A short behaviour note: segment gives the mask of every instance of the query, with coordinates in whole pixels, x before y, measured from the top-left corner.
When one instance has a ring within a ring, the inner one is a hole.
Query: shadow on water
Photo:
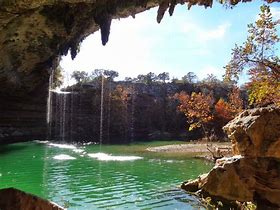
[[[13,152],[17,152],[17,151],[25,149],[28,145],[12,144],[8,144],[10,145],[0,145],[0,155],[5,154],[7,154]]]

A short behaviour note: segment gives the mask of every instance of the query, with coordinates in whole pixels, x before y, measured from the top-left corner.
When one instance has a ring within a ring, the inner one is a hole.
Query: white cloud
[[[199,25],[194,22],[188,22],[181,26],[181,30],[182,32],[192,36],[193,37],[199,42],[204,42],[214,40],[218,40],[224,38],[228,29],[230,28],[231,24],[229,23],[224,23],[219,25],[214,28],[210,29],[206,30],[208,29],[203,28],[203,26]]]
[[[198,35],[199,39],[203,41],[218,40],[224,38],[225,35],[230,26],[230,24],[228,23],[223,23],[225,24],[218,25],[216,28],[208,30],[201,30]]]
[[[271,9],[270,7],[273,18],[277,20],[280,19],[280,8],[276,7],[271,7]]]

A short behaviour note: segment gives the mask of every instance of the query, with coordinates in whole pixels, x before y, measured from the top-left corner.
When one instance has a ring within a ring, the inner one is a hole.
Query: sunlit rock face
[[[232,142],[233,150],[234,155],[240,155],[248,157],[275,157],[280,158],[280,108],[272,107],[266,107],[262,108],[257,108],[246,111],[242,113],[236,118],[227,124],[224,128],[225,131],[228,135]]]
[[[1,189],[0,192],[0,209],[3,210],[10,210],[14,209],[21,210],[32,210],[30,209],[37,210],[43,210],[41,209],[48,210],[61,210],[65,209],[61,207],[56,204],[53,203],[33,195],[24,192],[13,188],[9,188],[5,189]]]
[[[210,171],[208,175],[196,180],[188,182],[182,184],[182,188],[193,193],[201,189],[200,193],[205,197],[210,196],[215,199],[229,203],[233,201],[237,201],[241,202],[252,201],[257,204],[259,209],[280,209],[280,203],[279,197],[280,193],[280,160],[277,158],[252,158],[234,157],[233,158],[221,159],[217,162],[216,166]]]
[[[206,175],[193,181],[188,181],[182,184],[182,188],[188,191],[195,192],[199,191],[203,197],[210,196],[218,200],[222,200],[228,203],[236,201],[244,202],[249,201],[256,203],[259,209],[280,209],[280,201],[279,197],[280,193],[280,157],[279,153],[280,149],[280,109],[276,107],[271,106],[269,107],[257,108],[245,111],[236,118],[227,124],[224,128],[232,142],[235,155],[239,155],[231,158],[225,158],[217,160],[215,167]]]

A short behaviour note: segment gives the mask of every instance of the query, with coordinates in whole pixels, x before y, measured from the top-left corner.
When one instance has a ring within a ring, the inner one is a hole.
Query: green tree
[[[149,72],[149,73],[145,75],[141,74],[137,76],[137,78],[138,82],[139,82],[149,85],[153,83],[157,79],[157,75],[151,72]]]
[[[156,80],[157,80],[157,75],[155,73],[151,72],[149,72],[146,76],[146,84],[150,85],[151,84]]]
[[[72,75],[71,73],[71,78],[74,78],[78,84],[84,83],[89,81],[89,77],[87,72],[83,71],[73,71]]]
[[[63,71],[61,66],[59,64],[58,67],[54,70],[53,75],[53,80],[51,85],[52,87],[50,88],[55,89],[56,87],[60,87],[63,83],[63,80],[64,78],[62,73]]]
[[[111,81],[113,81],[117,76],[118,78],[119,74],[117,71],[111,70],[104,70],[103,73],[106,78]]]
[[[221,82],[215,75],[211,73],[212,74],[207,74],[207,77],[202,80],[202,84],[203,83],[211,85],[217,84]]]
[[[158,74],[157,78],[159,79],[157,80],[163,81],[161,82],[166,83],[166,80],[167,82],[170,78],[170,77],[168,72],[164,72],[159,74]]]
[[[194,72],[188,72],[187,74],[182,77],[183,84],[184,83],[193,83],[197,82],[198,78],[195,74]]]

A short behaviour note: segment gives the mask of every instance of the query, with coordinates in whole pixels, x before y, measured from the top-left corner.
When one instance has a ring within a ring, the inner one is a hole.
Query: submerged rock
[[[214,200],[224,202],[228,204],[232,203],[236,201],[241,202],[246,202],[250,201],[256,204],[258,209],[280,209],[280,118],[280,109],[275,107],[266,107],[264,108],[257,108],[245,111],[227,125],[224,128],[232,141],[234,154],[239,156],[234,156],[230,158],[226,158],[218,159],[214,168],[206,175],[202,176],[195,180],[191,180],[186,182],[180,186],[188,192],[195,192],[203,197],[210,197]]]
[[[8,188],[6,189],[1,189],[0,192],[0,209],[3,210],[55,210],[63,210],[65,209],[61,207],[56,204],[46,200],[38,197],[34,195],[29,194],[14,188]]]

